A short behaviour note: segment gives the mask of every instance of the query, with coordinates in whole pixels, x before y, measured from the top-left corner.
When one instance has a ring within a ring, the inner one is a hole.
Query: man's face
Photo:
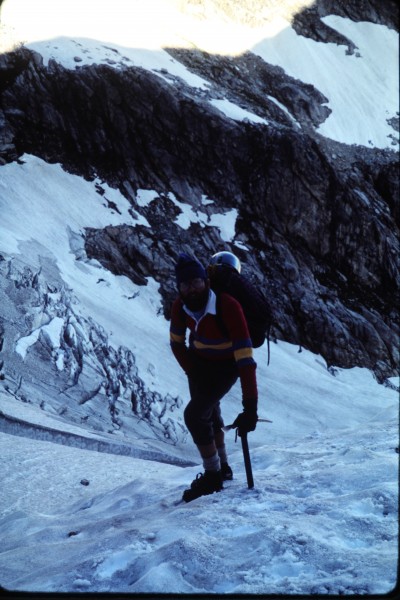
[[[205,280],[201,278],[195,278],[190,280],[182,282],[179,286],[180,295],[184,303],[188,309],[195,312],[201,310],[207,304],[209,293],[209,279]]]

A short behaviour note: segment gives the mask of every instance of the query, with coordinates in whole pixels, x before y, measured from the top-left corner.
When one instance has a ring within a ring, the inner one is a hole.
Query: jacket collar
[[[208,301],[203,313],[201,314],[200,318],[194,313],[187,308],[185,304],[183,304],[184,311],[198,323],[202,318],[208,314],[216,315],[216,295],[213,290],[209,289],[209,296]]]

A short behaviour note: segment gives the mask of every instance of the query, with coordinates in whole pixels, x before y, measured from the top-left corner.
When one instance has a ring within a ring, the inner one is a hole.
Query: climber
[[[175,269],[177,286],[179,294],[172,306],[170,330],[170,340],[172,352],[188,378],[190,400],[184,411],[185,423],[202,458],[204,473],[198,475],[183,495],[183,500],[187,502],[223,489],[223,481],[232,479],[233,474],[228,462],[223,429],[224,424],[221,414],[220,401],[240,377],[243,409],[234,422],[240,434],[255,430],[257,421],[257,399],[256,364],[253,358],[253,349],[245,318],[240,303],[225,292],[220,295],[219,304],[225,332],[221,327],[216,316],[216,295],[211,289],[206,270],[197,259],[186,254],[180,254]],[[190,332],[188,345],[186,345],[186,329]]]

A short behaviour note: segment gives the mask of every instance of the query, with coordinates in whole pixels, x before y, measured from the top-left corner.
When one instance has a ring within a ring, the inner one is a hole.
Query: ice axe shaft
[[[247,437],[247,433],[244,432],[240,435],[241,439],[242,446],[245,468],[248,487],[250,489],[254,488],[254,483],[251,464],[249,450]]]

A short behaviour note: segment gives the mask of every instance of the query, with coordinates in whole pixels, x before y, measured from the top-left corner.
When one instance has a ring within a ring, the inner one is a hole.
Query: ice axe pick
[[[225,426],[221,429],[226,432],[231,431],[229,430],[234,429],[237,427],[233,424],[231,424],[226,426]],[[272,423],[272,421],[268,419],[263,419],[261,418],[257,419],[257,422],[265,422]]]

